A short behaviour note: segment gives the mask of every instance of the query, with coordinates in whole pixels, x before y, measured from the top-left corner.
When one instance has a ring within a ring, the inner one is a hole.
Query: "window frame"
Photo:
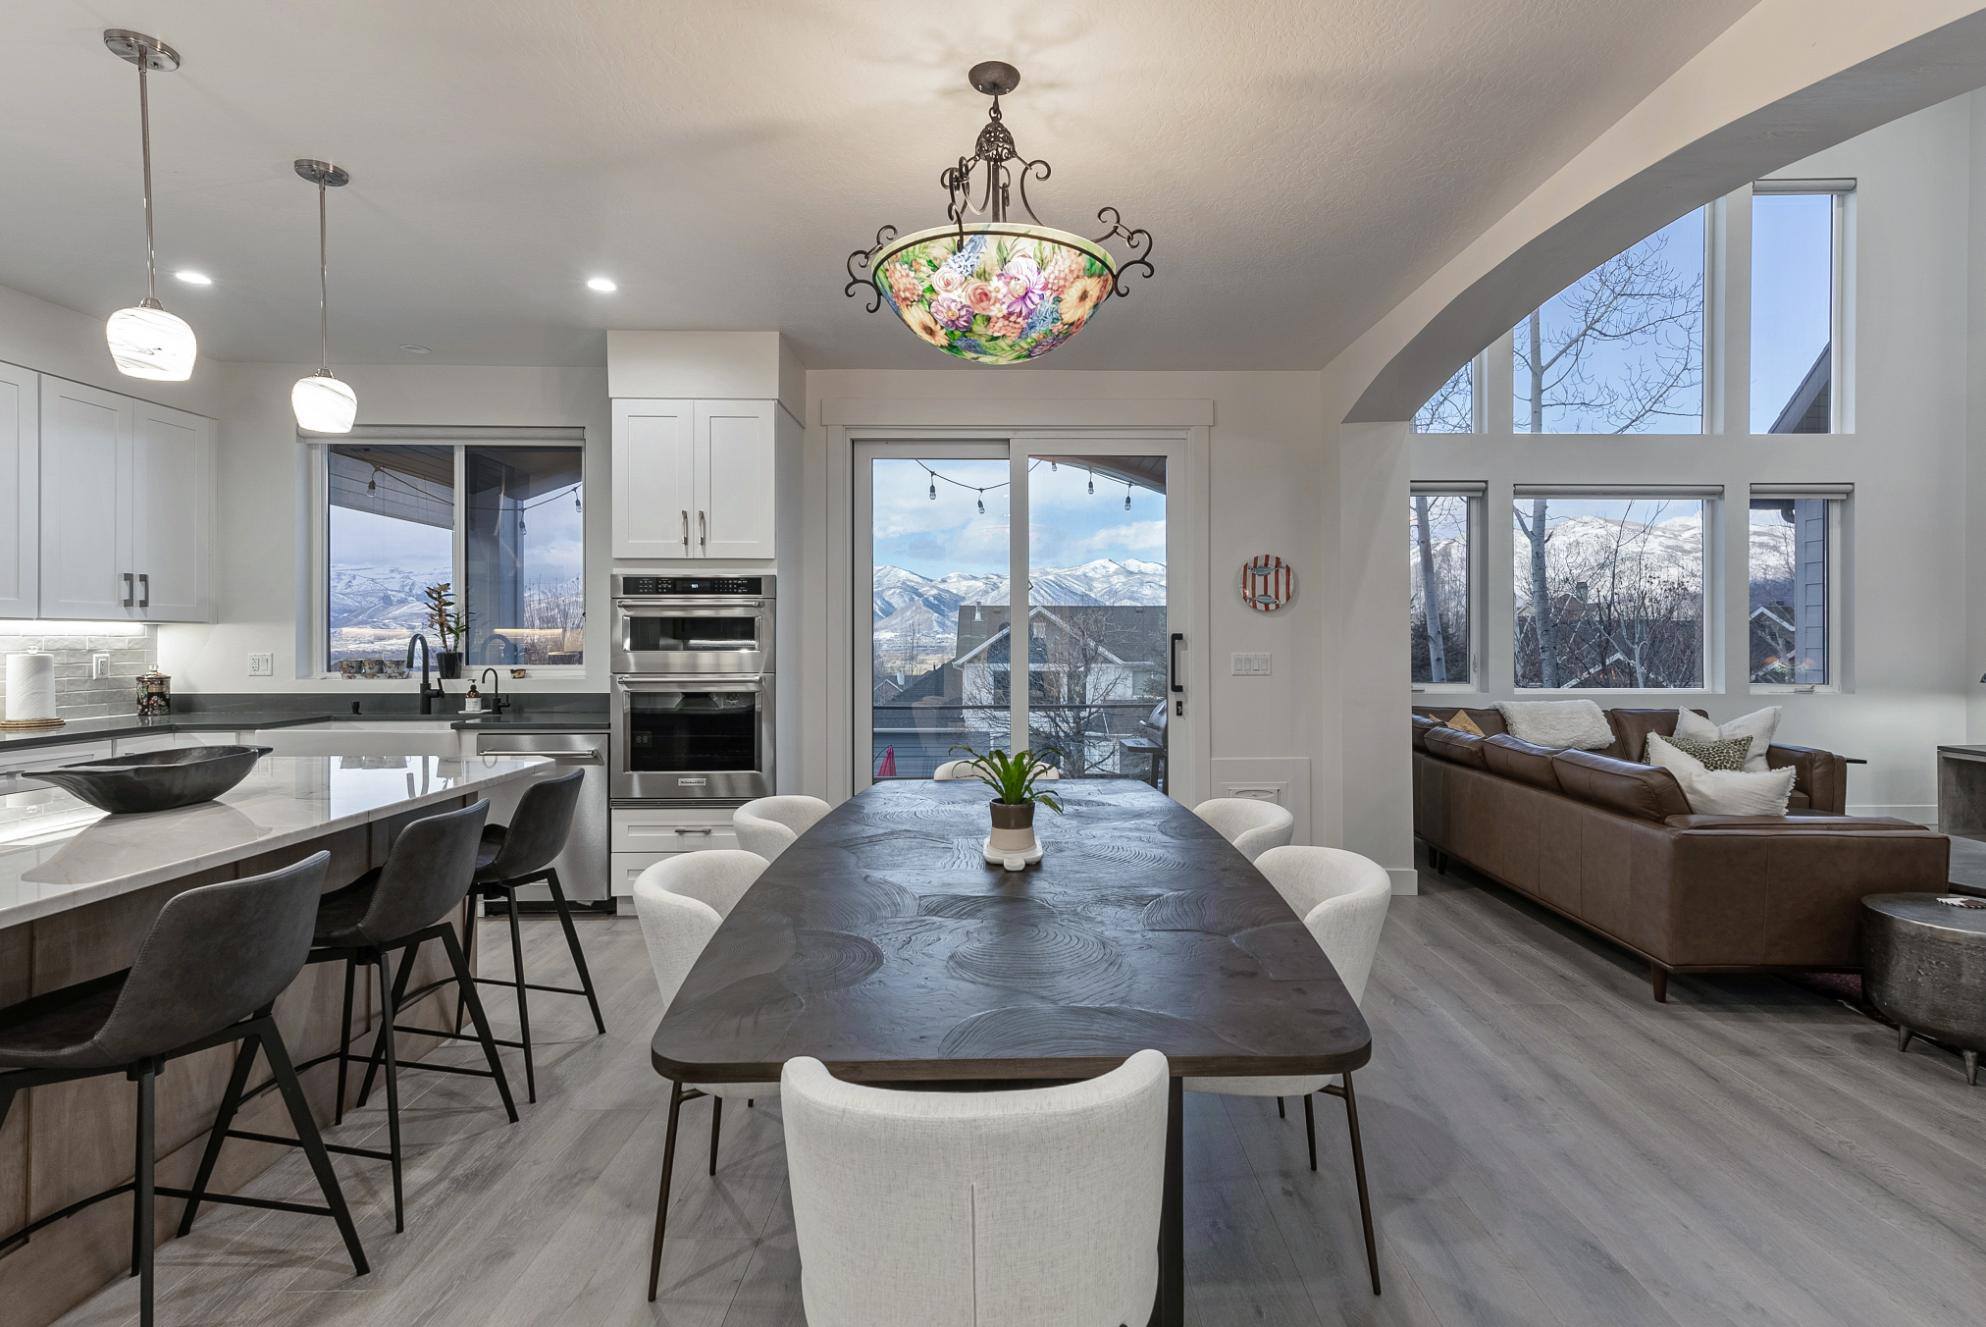
[[[1848,693],[1847,608],[1848,539],[1852,526],[1850,507],[1854,496],[1853,485],[1813,485],[1758,483],[1748,489],[1745,506],[1748,527],[1751,502],[1780,499],[1817,499],[1827,502],[1826,617],[1825,635],[1828,679],[1825,683],[1772,683],[1751,681],[1749,663],[1750,541],[1747,535],[1745,567],[1746,609],[1745,691],[1753,695],[1832,695]],[[1799,435],[1755,435],[1761,437]]]
[[[466,594],[467,538],[467,451],[471,448],[571,449],[579,459],[581,494],[588,493],[587,448],[583,428],[544,429],[371,426],[341,436],[299,435],[307,453],[310,548],[308,563],[310,619],[307,629],[298,631],[299,656],[311,662],[298,670],[299,680],[379,681],[384,679],[347,678],[329,664],[329,580],[330,571],[328,463],[332,449],[340,445],[448,447],[453,453],[453,493],[455,517],[451,534],[452,581],[460,604]],[[464,669],[525,667],[532,677],[576,679],[587,676],[588,663],[515,665],[473,664],[465,656]],[[588,573],[586,542],[582,525],[581,584],[586,586]],[[390,679],[396,686],[405,686],[404,679]]]
[[[1467,675],[1462,681],[1409,682],[1412,695],[1479,694],[1486,689],[1484,667],[1487,656],[1487,564],[1487,484],[1471,481],[1420,481],[1409,484],[1409,501],[1418,496],[1463,498],[1465,502],[1464,534],[1466,560],[1465,593],[1468,618]],[[1445,437],[1467,436],[1454,434],[1426,435]],[[1410,614],[1409,633],[1413,630]]]
[[[1635,502],[1666,499],[1699,502],[1703,532],[1700,551],[1702,610],[1700,636],[1702,683],[1692,687],[1637,687],[1525,686],[1518,682],[1518,602],[1514,555],[1509,578],[1510,612],[1509,689],[1514,695],[1568,698],[1584,695],[1613,696],[1711,696],[1725,694],[1727,687],[1722,665],[1725,649],[1720,577],[1724,490],[1722,485],[1550,484],[1517,484],[1510,487],[1512,541],[1516,541],[1514,503],[1529,498]]]
[[[1852,266],[1849,253],[1852,230],[1849,216],[1857,190],[1856,179],[1776,179],[1753,181],[1747,206],[1760,195],[1773,196],[1825,195],[1831,198],[1830,382],[1830,424],[1826,434],[1753,433],[1749,415],[1750,371],[1755,311],[1748,308],[1745,351],[1747,412],[1735,435],[1754,438],[1777,438],[1834,436],[1853,433],[1853,402],[1852,359],[1849,351]],[[1748,287],[1755,270],[1755,255],[1748,244],[1746,276]],[[1747,218],[1747,234],[1754,234],[1753,215]]]

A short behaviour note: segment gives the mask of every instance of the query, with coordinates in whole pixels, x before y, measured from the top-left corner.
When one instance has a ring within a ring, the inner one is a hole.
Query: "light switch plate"
[[[248,675],[252,677],[272,677],[274,672],[273,652],[251,652],[248,656]]]
[[[1236,652],[1231,655],[1231,676],[1268,676],[1272,674],[1272,655],[1267,652]]]

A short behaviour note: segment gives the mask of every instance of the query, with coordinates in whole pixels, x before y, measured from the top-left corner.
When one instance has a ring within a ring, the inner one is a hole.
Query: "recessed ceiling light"
[[[618,290],[618,284],[612,279],[605,276],[594,276],[587,279],[586,284],[587,288],[597,293],[605,294],[614,293]]]
[[[174,274],[177,280],[183,283],[196,286],[212,286],[213,278],[205,273],[191,269],[178,269]]]
[[[397,347],[403,352],[414,355],[426,355],[432,352],[429,346],[410,343],[405,343]]]

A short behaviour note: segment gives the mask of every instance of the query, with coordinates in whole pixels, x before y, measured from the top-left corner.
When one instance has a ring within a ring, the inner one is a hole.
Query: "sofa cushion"
[[[1552,792],[1560,792],[1560,785],[1552,764],[1553,749],[1526,742],[1504,733],[1484,739],[1483,752],[1487,767],[1492,773]]]
[[[1742,816],[1692,814],[1671,817],[1664,823],[1677,830],[1768,830],[1793,832],[1902,831],[1922,831],[1923,827],[1913,822],[1891,817],[1854,816],[1819,814],[1796,814],[1785,816]]]
[[[1441,725],[1430,716],[1415,711],[1411,716],[1413,748],[1417,750],[1424,749],[1427,732]]]
[[[1428,732],[1424,738],[1427,754],[1459,764],[1479,769],[1486,769],[1483,746],[1488,739],[1467,734],[1453,728],[1439,727]]]
[[[1609,723],[1616,737],[1616,749],[1610,753],[1627,760],[1644,761],[1647,735],[1653,733],[1666,737],[1674,735],[1680,714],[1676,708],[1654,708],[1624,707],[1607,710]]]
[[[1562,791],[1576,799],[1622,814],[1659,822],[1672,816],[1689,814],[1691,809],[1678,782],[1669,771],[1583,751],[1561,751],[1551,757]]]

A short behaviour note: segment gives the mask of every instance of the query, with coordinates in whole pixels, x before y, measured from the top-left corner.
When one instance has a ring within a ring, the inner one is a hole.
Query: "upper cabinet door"
[[[613,558],[662,559],[695,556],[696,491],[693,401],[615,400],[613,421],[612,554]]]
[[[763,401],[699,401],[696,408],[697,496],[694,556],[716,559],[772,559],[775,555],[774,403]]]
[[[0,500],[0,617],[33,618],[39,616],[39,418],[38,373],[0,362],[0,486]]]
[[[214,425],[211,419],[148,403],[135,401],[130,473],[132,522],[130,570],[135,573],[137,594],[134,615],[149,621],[210,621],[214,615],[210,557],[214,483]]]
[[[136,402],[121,395],[43,375],[40,384],[40,616],[55,619],[125,619],[136,615],[135,570],[131,561],[130,449]]]

